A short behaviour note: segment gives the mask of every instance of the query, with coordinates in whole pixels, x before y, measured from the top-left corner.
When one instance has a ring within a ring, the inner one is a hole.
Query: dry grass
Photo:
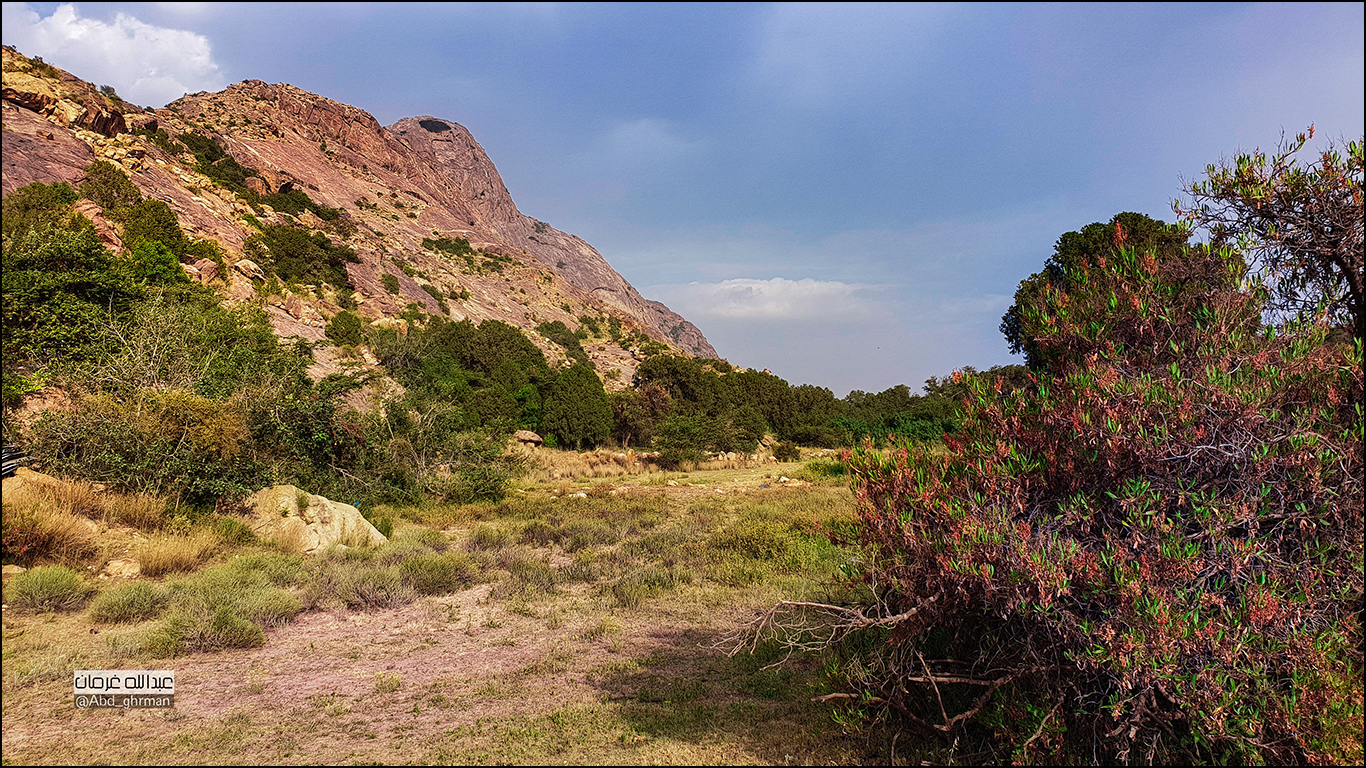
[[[109,503],[109,516],[116,523],[145,531],[157,530],[164,524],[167,503],[163,498],[143,494],[113,495]]]
[[[34,480],[34,475],[30,473],[25,476],[7,479],[4,485],[3,525],[5,532],[5,555],[26,563],[45,561],[81,563],[95,556],[98,551],[94,534],[96,527],[89,520],[104,518],[104,508],[97,493],[88,485]]]
[[[550,448],[529,448],[518,442],[510,451],[522,457],[529,469],[524,482],[529,485],[588,479],[646,476],[663,472],[655,455],[628,450],[599,449],[591,452],[580,452]],[[773,458],[762,451],[756,458],[742,454],[733,454],[733,458],[722,457],[700,462],[686,462],[677,469],[684,472],[747,469],[773,463]]]
[[[149,541],[137,547],[136,556],[142,576],[154,577],[170,573],[191,571],[201,566],[220,547],[221,541],[218,535],[209,531],[201,530],[185,535],[171,535]]]

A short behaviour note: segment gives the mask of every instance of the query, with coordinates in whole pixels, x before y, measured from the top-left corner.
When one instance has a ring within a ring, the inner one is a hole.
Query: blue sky
[[[160,106],[187,91],[216,90],[243,78],[288,83],[368,110],[384,123],[428,113],[464,124],[486,148],[522,212],[587,239],[647,297],[661,299],[700,327],[721,354],[735,364],[770,369],[792,382],[873,392],[969,366],[1015,363],[996,327],[1020,280],[1039,269],[1060,234],[1130,209],[1171,221],[1170,201],[1209,164],[1316,124],[1318,139],[1361,138],[1363,131],[1363,8],[1362,4],[986,5],[639,5],[4,3],[3,40],[143,104]]]

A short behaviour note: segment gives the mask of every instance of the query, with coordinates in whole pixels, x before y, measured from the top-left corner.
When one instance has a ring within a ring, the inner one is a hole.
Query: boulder
[[[233,266],[240,274],[251,279],[256,279],[265,280],[265,275],[262,269],[253,261],[249,259],[242,259]]]
[[[213,261],[206,259],[200,259],[194,263],[194,267],[198,270],[198,278],[200,282],[207,283],[218,277],[219,273],[218,265]]]
[[[543,438],[537,434],[529,430],[519,430],[513,434],[513,438],[523,443],[538,446],[543,444]]]
[[[251,526],[258,536],[279,542],[283,546],[309,554],[317,553],[335,545],[354,546],[383,545],[388,539],[362,516],[356,507],[332,501],[315,494],[309,494],[289,484],[262,489],[248,498],[244,504],[256,515]]]
[[[324,221],[308,210],[304,210],[299,213],[297,217],[300,222],[311,229],[323,229],[327,226]]]
[[[285,300],[283,307],[290,315],[296,319],[303,319],[305,312],[305,305],[302,299],[298,295],[291,293]]]
[[[254,176],[246,178],[244,185],[251,191],[259,195],[264,196],[271,194],[270,188],[264,180]]]
[[[147,131],[154,132],[159,129],[159,123],[155,115],[144,113],[129,113],[124,115],[125,122],[130,132],[137,131]]]

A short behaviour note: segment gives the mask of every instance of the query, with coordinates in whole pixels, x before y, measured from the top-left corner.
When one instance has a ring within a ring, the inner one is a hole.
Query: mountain
[[[453,121],[431,116],[407,117],[385,128],[368,112],[288,85],[247,80],[218,92],[189,94],[160,110],[142,109],[53,66],[5,48],[3,58],[3,194],[33,182],[80,182],[95,158],[118,163],[144,195],[167,201],[188,236],[217,242],[225,255],[226,274],[216,276],[222,291],[235,300],[255,297],[262,283],[253,277],[250,238],[265,226],[288,225],[319,233],[354,250],[360,262],[345,265],[360,315],[380,322],[418,306],[424,313],[480,322],[494,318],[520,328],[553,359],[564,359],[565,351],[536,332],[537,325],[559,321],[575,331],[587,317],[591,326],[620,328],[621,333],[595,333],[585,347],[609,387],[623,387],[635,371],[635,346],[648,339],[700,357],[718,357],[699,329],[661,303],[643,298],[589,243],[519,212],[491,159],[467,129]],[[321,341],[326,320],[340,310],[335,286],[311,285],[268,300],[277,334]],[[218,160],[207,177],[202,148],[214,156],[225,154],[252,175],[227,184],[229,160]],[[118,229],[102,219],[97,205],[81,203],[109,245],[118,247]],[[262,204],[301,191],[328,220],[310,210]],[[203,280],[217,271],[201,263]]]

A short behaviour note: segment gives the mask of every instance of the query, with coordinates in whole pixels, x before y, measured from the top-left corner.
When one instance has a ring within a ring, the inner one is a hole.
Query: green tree
[[[159,242],[178,257],[184,255],[189,244],[180,227],[176,214],[164,201],[157,199],[146,199],[129,207],[126,214],[124,240],[127,247],[136,248],[138,244],[145,242]]]
[[[133,278],[147,284],[162,286],[188,282],[189,280],[177,257],[162,242],[142,240],[128,253],[128,264]]]
[[[1293,142],[1282,141],[1276,154],[1269,157],[1259,150],[1237,156],[1232,164],[1208,165],[1205,180],[1190,183],[1185,190],[1193,200],[1188,208],[1177,201],[1172,205],[1177,214],[1192,224],[1209,228],[1214,246],[1237,243],[1247,248],[1272,294],[1271,310],[1293,314],[1314,310],[1323,301],[1331,318],[1350,324],[1357,339],[1366,336],[1366,281],[1363,258],[1363,140],[1348,143],[1343,156],[1332,141],[1315,162],[1302,167],[1295,157],[1315,131],[1311,124],[1307,133],[1298,134]]]
[[[325,329],[325,335],[339,345],[346,346],[353,346],[359,344],[361,340],[361,334],[364,324],[360,317],[353,312],[343,310],[333,317],[328,323]]]
[[[1056,243],[1054,254],[1047,259],[1042,270],[1023,280],[1017,289],[1012,306],[1004,314],[1000,327],[1012,353],[1025,355],[1027,366],[1039,368],[1037,340],[1024,332],[1023,317],[1026,309],[1039,301],[1048,287],[1066,292],[1072,288],[1066,277],[1088,263],[1104,259],[1125,244],[1141,252],[1153,250],[1162,258],[1178,256],[1189,238],[1189,232],[1139,213],[1126,212],[1115,215],[1108,223],[1092,223],[1077,231],[1064,233]]]
[[[121,168],[110,162],[103,160],[97,160],[85,168],[86,178],[80,182],[78,189],[81,195],[99,205],[111,220],[120,221],[124,220],[135,205],[142,201],[142,194]]]
[[[544,400],[542,428],[548,433],[555,436],[559,445],[579,448],[600,444],[610,435],[612,428],[612,410],[600,379],[589,367],[574,364],[557,376]]]

